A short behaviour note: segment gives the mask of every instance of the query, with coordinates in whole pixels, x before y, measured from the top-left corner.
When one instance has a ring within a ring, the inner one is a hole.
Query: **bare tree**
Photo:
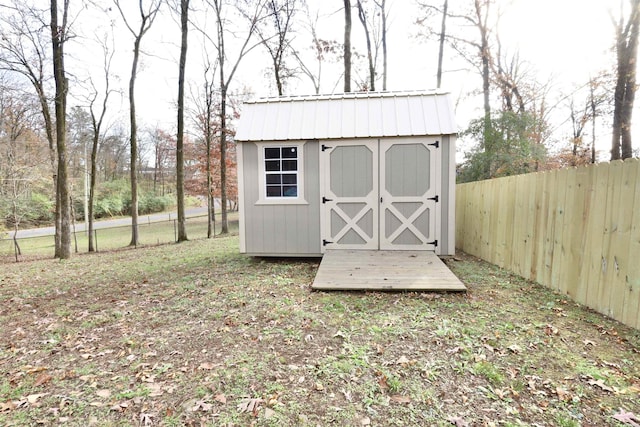
[[[617,59],[615,92],[614,93],[613,134],[611,152],[611,160],[631,158],[633,154],[631,128],[631,122],[636,89],[636,76],[638,45],[638,40],[640,32],[640,0],[629,0],[630,8],[628,20],[625,22],[622,9],[619,19],[613,21],[616,34],[615,50]]]
[[[93,81],[90,81],[92,88],[91,92],[92,94],[89,100],[89,111],[91,116],[92,138],[90,161],[88,209],[88,251],[91,252],[95,251],[94,235],[94,222],[95,194],[97,179],[97,160],[99,145],[102,135],[102,130],[107,108],[109,97],[113,91],[110,85],[110,74],[111,66],[115,50],[109,48],[106,40],[102,40],[101,43],[104,54],[103,66],[104,80],[104,86],[102,94],[102,100],[99,110],[96,106],[98,99],[98,91]]]
[[[426,32],[441,37],[444,33],[444,37],[453,49],[459,53],[469,64],[478,69],[482,80],[483,105],[484,113],[484,139],[483,144],[491,144],[488,138],[491,128],[491,69],[492,55],[490,41],[492,32],[494,15],[491,9],[496,0],[473,0],[469,10],[451,11],[446,1],[443,8],[420,0],[419,5],[428,16],[436,16],[446,15],[445,19],[453,19],[459,22],[461,28],[470,27],[477,31],[477,37],[440,32],[434,32],[428,27]],[[419,19],[418,23],[424,23],[426,19]],[[491,146],[484,148],[490,150]]]
[[[33,102],[32,97],[26,96],[17,89],[11,89],[5,86],[4,78],[0,84],[0,221],[7,221],[13,225],[14,256],[17,263],[21,252],[17,237],[17,232],[23,219],[27,218],[31,211],[28,201],[28,195],[32,190],[33,181],[38,180],[36,171],[41,161],[37,148],[40,144],[36,131],[41,124],[33,119],[38,112],[37,102]],[[4,225],[0,222],[0,231]]]
[[[62,7],[62,16],[60,21],[57,0],[51,0],[50,6],[51,20],[50,26],[53,57],[53,65],[55,85],[56,140],[57,158],[56,199],[59,205],[60,217],[59,225],[60,231],[60,240],[55,247],[55,256],[61,259],[71,259],[71,202],[69,188],[67,166],[66,133],[66,106],[68,89],[64,63],[65,56],[64,51],[65,44],[68,39],[68,18],[69,0],[63,0]]]
[[[207,237],[210,238],[215,235],[215,204],[213,182],[212,176],[213,172],[212,148],[215,135],[218,131],[215,120],[216,116],[215,105],[218,95],[216,90],[215,75],[217,70],[214,63],[210,61],[207,55],[205,55],[204,61],[203,80],[202,91],[198,90],[192,96],[195,106],[194,117],[193,117],[195,124],[200,130],[206,150],[205,158],[206,187],[208,220]]]
[[[257,27],[263,18],[265,0],[257,0],[246,3],[246,10],[241,12],[246,18],[247,27],[244,38],[241,42],[235,61],[230,63],[228,67],[226,61],[228,54],[225,42],[228,22],[226,21],[224,0],[206,0],[214,9],[217,20],[217,25],[215,46],[217,53],[217,60],[219,68],[220,106],[219,110],[220,122],[220,158],[221,204],[221,234],[227,234],[228,230],[227,207],[228,209],[227,192],[227,97],[229,87],[242,60],[248,53],[259,44],[250,45],[251,39],[256,32]]]
[[[346,93],[351,91],[351,29],[352,25],[351,18],[351,0],[344,0],[345,27],[344,28],[344,53],[343,51],[344,59],[344,92]]]
[[[375,91],[376,70],[375,69],[374,60],[372,50],[372,44],[370,30],[369,28],[367,15],[363,6],[361,0],[357,0],[358,17],[363,27],[365,35],[366,40],[367,52],[368,63],[369,77],[369,84],[367,89],[371,91]]]
[[[188,18],[189,6],[189,0],[180,0],[180,7],[181,29],[181,43],[179,67],[178,92],[177,131],[176,153],[177,197],[178,231],[178,242],[182,242],[187,240],[185,211],[184,158],[184,95],[185,81],[186,59],[188,43],[188,30],[189,22]]]
[[[311,37],[311,44],[309,48],[313,56],[313,60],[309,61],[301,50],[292,49],[292,53],[298,64],[300,70],[312,83],[314,88],[315,94],[319,94],[321,89],[323,78],[323,66],[327,63],[337,63],[343,59],[343,48],[342,44],[335,40],[327,40],[319,38],[317,30],[319,18],[319,12],[316,10],[313,14],[310,10],[307,3],[304,3],[305,21],[304,25]],[[338,85],[343,76],[341,74],[336,81],[334,87]],[[310,65],[313,61],[314,65]]]
[[[301,0],[267,0],[266,4],[267,14],[267,19],[265,19],[265,25],[257,26],[257,34],[268,53],[272,62],[272,67],[278,95],[283,96],[283,87],[287,79],[293,74],[286,66],[286,56],[291,48],[290,44],[291,42],[290,38],[293,30],[294,17],[298,10],[298,5]]]
[[[383,56],[383,91],[387,91],[388,60],[387,43],[387,36],[388,24],[387,26],[388,12],[386,6],[386,0],[374,0],[376,4],[380,10],[381,18],[381,40]]]
[[[4,24],[0,36],[0,69],[19,74],[26,78],[32,86],[37,96],[39,102],[49,149],[52,178],[54,187],[57,185],[56,144],[54,128],[54,116],[51,111],[47,87],[51,76],[46,70],[51,59],[48,53],[47,41],[50,37],[50,27],[45,21],[42,11],[14,0],[11,5],[5,5],[1,6],[7,13],[0,14],[0,18]],[[62,228],[60,226],[61,215],[60,208],[60,203],[56,203],[55,218],[55,240],[56,256],[60,245]]]
[[[134,29],[129,19],[121,6],[122,0],[113,0],[128,30],[134,36],[134,44],[132,65],[129,83],[130,132],[130,169],[131,191],[131,208],[132,226],[130,246],[135,246],[139,245],[138,223],[138,196],[137,179],[138,151],[137,128],[135,104],[135,84],[138,70],[138,64],[142,39],[144,35],[148,32],[152,25],[162,4],[162,0],[151,0],[145,9],[143,0],[138,0],[138,9],[140,20],[138,28]]]
[[[442,11],[442,18],[440,30],[439,41],[438,61],[437,76],[437,88],[441,88],[442,78],[443,62],[444,48],[446,32],[446,24],[448,8],[448,0],[444,0]]]

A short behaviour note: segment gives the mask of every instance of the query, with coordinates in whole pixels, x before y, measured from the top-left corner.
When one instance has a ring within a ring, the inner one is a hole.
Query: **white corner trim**
[[[237,174],[238,196],[239,204],[238,208],[239,212],[239,247],[240,253],[246,253],[246,230],[245,207],[244,178],[244,168],[243,143],[236,144],[237,168]]]

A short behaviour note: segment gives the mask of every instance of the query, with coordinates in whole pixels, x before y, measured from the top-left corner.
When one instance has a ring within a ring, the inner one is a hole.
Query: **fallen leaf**
[[[205,399],[201,399],[203,400],[196,401],[194,405],[191,409],[192,412],[196,412],[199,410],[206,412],[211,410],[213,406],[212,404],[206,402]]]
[[[392,402],[404,404],[407,403],[411,403],[412,399],[408,396],[398,395],[392,395],[390,399]]]
[[[605,391],[612,392],[614,392],[614,389],[608,386],[603,382],[605,381],[601,379],[597,380],[593,379],[588,381],[588,385],[589,384],[593,386],[596,386]]]
[[[360,425],[363,426],[367,426],[371,425],[371,421],[370,418],[365,416],[361,419],[360,420]]]
[[[515,344],[508,347],[508,349],[512,352],[516,354],[520,353],[522,352],[522,348],[519,345]]]
[[[631,412],[627,412],[621,408],[620,408],[618,413],[614,414],[613,418],[623,423],[624,424],[629,425],[635,427],[640,427],[640,420],[635,414]]]
[[[13,410],[17,407],[16,406],[12,401],[9,401],[5,402],[0,402],[0,413],[8,412]]]
[[[44,371],[48,369],[47,367],[43,366],[24,365],[21,369],[23,371],[28,374],[32,374],[38,372]]]
[[[156,397],[160,396],[164,394],[164,392],[162,384],[158,383],[152,383],[147,386],[147,387],[150,391],[149,396],[152,397]]]
[[[225,404],[227,403],[227,399],[225,395],[223,394],[218,394],[214,396],[214,400],[220,403]]]
[[[213,363],[209,362],[204,362],[200,364],[198,369],[205,370],[210,370],[214,369],[215,365]]]
[[[450,417],[446,420],[455,426],[458,427],[468,427],[469,425],[469,423],[465,421],[460,417]]]
[[[403,355],[404,356],[400,356],[398,360],[396,362],[397,365],[407,365],[411,362],[410,361],[407,357]]]
[[[153,424],[152,419],[152,414],[142,413],[140,415],[140,425],[145,426],[150,426]]]
[[[29,404],[34,404],[41,398],[49,394],[50,393],[41,393],[37,394],[28,395],[26,399]]]
[[[110,407],[110,410],[118,412],[122,412],[128,408],[129,404],[126,402],[120,402]]]
[[[256,417],[259,409],[260,405],[263,401],[262,399],[258,398],[246,398],[241,400],[241,401],[237,406],[237,410],[242,413],[247,412],[251,412]]]
[[[595,342],[591,341],[592,340],[585,339],[584,341],[583,339],[583,344],[586,346],[592,345],[590,346],[595,346]]]
[[[34,386],[37,387],[47,383],[51,381],[52,380],[52,376],[48,374],[43,372],[37,377],[34,383]]]
[[[107,389],[103,389],[96,391],[96,395],[103,398],[109,398],[111,395],[111,391]]]

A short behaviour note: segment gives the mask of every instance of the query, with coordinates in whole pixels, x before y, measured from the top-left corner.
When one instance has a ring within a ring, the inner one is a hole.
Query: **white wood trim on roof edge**
[[[356,138],[439,135],[452,135],[457,133],[454,116],[449,94],[444,92],[373,92],[259,99],[244,104],[235,140],[239,142],[277,141],[323,139]]]

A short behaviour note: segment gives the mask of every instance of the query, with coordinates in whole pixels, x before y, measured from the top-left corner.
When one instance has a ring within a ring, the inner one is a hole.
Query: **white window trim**
[[[308,203],[305,199],[304,194],[304,148],[305,142],[271,142],[267,143],[263,142],[257,142],[258,150],[258,159],[259,197],[255,205],[307,205]],[[298,170],[297,197],[266,197],[266,179],[264,151],[265,147],[297,147],[298,157]]]

